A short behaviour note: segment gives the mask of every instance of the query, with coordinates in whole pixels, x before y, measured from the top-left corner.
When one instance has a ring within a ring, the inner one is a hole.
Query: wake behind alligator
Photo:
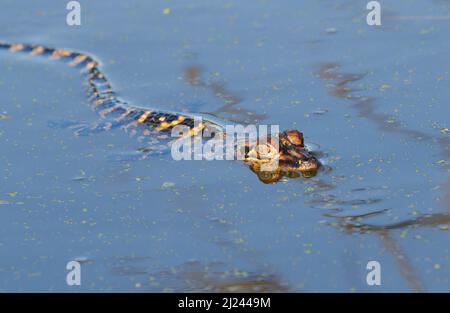
[[[0,50],[7,50],[13,53],[23,53],[33,56],[39,56],[61,61],[74,68],[80,69],[81,73],[89,85],[90,103],[93,109],[100,117],[99,122],[94,125],[80,127],[75,133],[79,135],[90,134],[116,128],[122,128],[133,136],[139,134],[145,138],[149,137],[148,143],[154,143],[170,138],[171,132],[176,125],[185,126],[189,128],[188,136],[193,137],[199,135],[203,138],[209,137],[204,135],[205,131],[212,128],[225,136],[224,126],[217,122],[203,117],[200,123],[197,123],[197,116],[193,114],[180,113],[140,107],[131,105],[119,98],[105,75],[99,68],[99,62],[87,54],[64,49],[18,43],[11,44],[0,41]],[[244,161],[263,183],[271,183],[279,181],[283,177],[310,177],[315,176],[320,165],[316,157],[305,148],[303,134],[296,129],[289,129],[276,136],[270,136],[263,141],[270,147],[278,147],[276,154],[270,149],[260,149],[259,140],[254,142],[244,141]],[[276,166],[269,170],[261,165],[276,161]]]

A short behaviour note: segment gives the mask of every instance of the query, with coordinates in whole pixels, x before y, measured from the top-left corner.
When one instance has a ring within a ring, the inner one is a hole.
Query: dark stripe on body
[[[127,103],[120,100],[112,88],[105,75],[99,70],[97,61],[89,55],[64,49],[54,49],[39,45],[11,44],[0,42],[0,49],[10,50],[12,52],[19,52],[34,56],[40,56],[49,57],[49,59],[61,61],[68,65],[81,70],[81,74],[87,80],[90,96],[90,101],[95,112],[103,117],[95,127],[86,127],[79,131],[86,133],[91,133],[119,127],[132,128],[142,124],[142,128],[145,133],[156,130],[161,133],[168,133],[175,125],[183,125],[193,129],[194,127],[194,119],[187,115],[180,115],[175,113],[147,110],[139,108],[131,108]]]

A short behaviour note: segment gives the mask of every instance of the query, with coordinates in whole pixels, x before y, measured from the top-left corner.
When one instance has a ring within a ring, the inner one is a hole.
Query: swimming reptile
[[[146,136],[157,134],[167,136],[176,125],[183,125],[189,127],[189,135],[194,136],[202,133],[210,126],[218,127],[223,129],[223,125],[203,117],[201,123],[196,123],[195,114],[178,113],[132,106],[119,98],[106,77],[99,68],[99,63],[91,56],[87,54],[64,49],[51,48],[39,45],[32,45],[17,43],[11,44],[0,41],[0,49],[9,51],[14,53],[19,52],[35,56],[43,56],[55,60],[59,60],[73,67],[81,69],[81,73],[88,84],[91,96],[90,101],[94,110],[100,115],[101,119],[97,125],[88,128],[89,132],[120,127],[133,135],[140,131]],[[244,161],[263,183],[272,183],[278,181],[284,176],[291,177],[310,177],[315,176],[320,165],[319,161],[305,147],[302,133],[294,129],[289,129],[276,136],[269,136],[264,143],[269,149],[260,149],[259,140],[252,143],[246,143]],[[275,161],[276,166],[269,169],[263,165]],[[275,153],[270,149],[279,146]],[[277,145],[274,140],[278,140]]]

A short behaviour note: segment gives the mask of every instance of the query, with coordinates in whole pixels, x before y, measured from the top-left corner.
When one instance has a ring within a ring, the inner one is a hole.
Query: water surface
[[[68,126],[75,122],[94,123],[98,119],[89,107],[85,88],[78,73],[60,63],[0,52],[0,235],[0,291],[296,291],[382,292],[391,291],[449,291],[450,160],[449,105],[450,2],[437,0],[383,1],[382,27],[369,27],[365,21],[365,3],[358,1],[231,1],[94,1],[82,3],[82,26],[70,27],[65,24],[65,2],[3,0],[0,15],[0,37],[1,41],[35,43],[87,52],[96,56],[121,97],[134,104],[168,110],[209,113],[231,122],[277,124],[283,129],[294,127],[304,132],[307,142],[317,150],[327,168],[312,179],[288,179],[275,184],[264,184],[240,162],[174,161],[168,154],[140,160],[132,158],[142,145],[119,129],[90,136],[76,137]],[[78,259],[82,264],[82,286],[66,286],[66,262]],[[366,264],[373,259],[382,265],[382,285],[373,287],[366,285]]]

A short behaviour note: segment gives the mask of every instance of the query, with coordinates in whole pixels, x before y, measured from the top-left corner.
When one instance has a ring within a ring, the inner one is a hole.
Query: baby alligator
[[[100,122],[94,126],[79,130],[79,133],[100,131],[120,127],[134,135],[139,131],[144,137],[153,134],[167,136],[176,125],[183,125],[189,127],[189,136],[200,134],[209,126],[219,127],[223,129],[223,125],[203,117],[201,123],[195,123],[195,115],[157,110],[132,106],[119,98],[106,77],[99,68],[99,63],[90,55],[69,50],[50,48],[39,45],[30,45],[18,43],[12,44],[5,43],[0,41],[0,49],[7,50],[14,53],[19,52],[28,54],[32,56],[42,56],[61,61],[72,67],[79,68],[88,85],[91,96],[90,101],[94,110],[101,116]],[[290,129],[281,133],[276,137],[270,137],[264,142],[269,149],[260,149],[259,143],[246,143],[244,160],[263,183],[268,183],[276,182],[284,176],[291,177],[310,177],[315,176],[320,163],[305,147],[302,133],[294,129]],[[267,168],[264,164],[272,162],[276,160],[276,166]],[[275,153],[270,152],[270,147],[279,146]],[[278,145],[275,145],[275,140],[278,140]],[[265,156],[263,151],[268,151]]]

